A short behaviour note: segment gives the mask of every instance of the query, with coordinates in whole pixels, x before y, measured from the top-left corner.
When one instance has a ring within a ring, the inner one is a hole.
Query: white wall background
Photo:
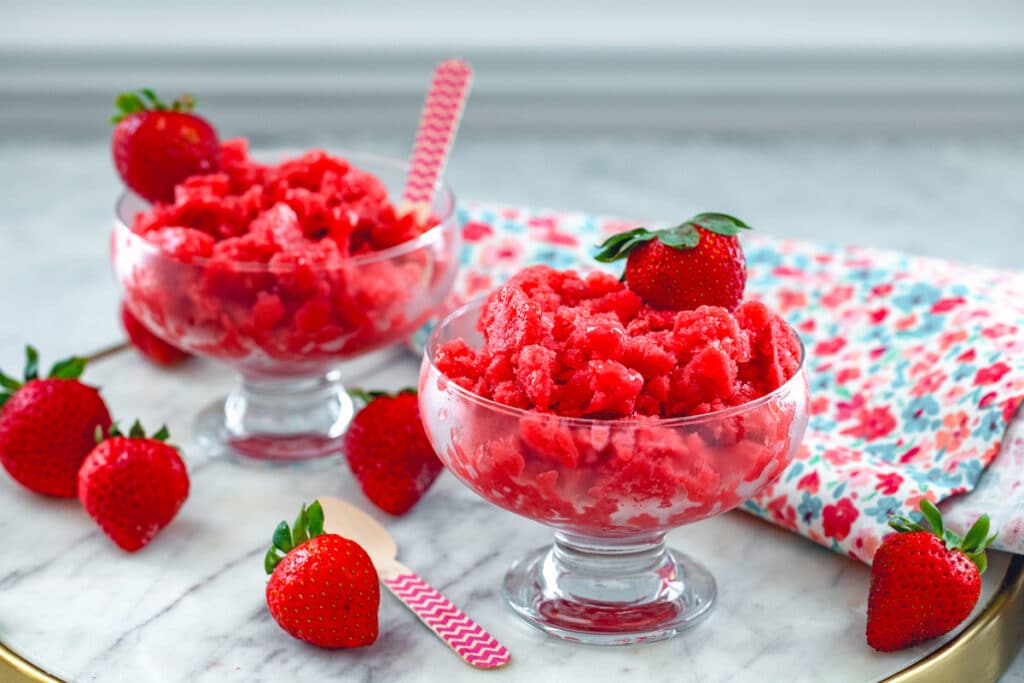
[[[0,9],[0,130],[5,137],[74,137],[94,134],[109,112],[115,91],[147,84],[171,93],[187,89],[198,94],[209,112],[228,125],[256,136],[280,131],[283,116],[296,127],[328,131],[356,127],[384,132],[415,118],[431,64],[449,55],[470,58],[478,73],[469,127],[487,131],[630,135],[681,131],[842,130],[1024,130],[1024,1],[1020,0],[817,0],[638,1],[400,2],[233,1],[227,2],[126,0],[58,1],[1,0]]]

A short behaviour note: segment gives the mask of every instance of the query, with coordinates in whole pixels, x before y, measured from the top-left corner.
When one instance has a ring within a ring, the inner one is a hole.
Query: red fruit
[[[210,174],[219,170],[220,147],[216,131],[207,121],[191,113],[195,101],[188,95],[180,97],[169,106],[158,99],[151,90],[143,89],[136,93],[122,93],[115,100],[120,112],[113,120],[116,124],[111,140],[114,164],[121,178],[128,187],[150,202],[173,202],[175,185],[194,175]]]
[[[894,517],[889,524],[899,532],[888,536],[873,557],[866,630],[867,644],[879,651],[893,651],[903,649],[947,633],[968,617],[978,600],[981,589],[981,576],[987,565],[985,549],[997,535],[988,536],[990,522],[987,515],[982,515],[963,538],[943,527],[941,515],[934,505],[926,500],[921,502],[921,511],[932,526],[931,532],[906,518]]]
[[[270,576],[266,589],[267,605],[274,620],[293,637],[323,648],[346,648],[367,646],[375,642],[378,634],[379,582],[377,573],[366,551],[354,542],[338,535],[323,533],[323,512],[317,500],[308,509],[304,505],[291,531],[285,521],[279,524],[273,535],[273,544],[265,556],[265,570]]]
[[[158,364],[167,366],[179,363],[189,358],[190,354],[156,336],[137,319],[122,302],[121,309],[121,321],[131,343],[148,359]]]
[[[164,442],[168,435],[165,427],[148,439],[137,421],[126,438],[113,427],[109,438],[96,445],[83,464],[78,474],[78,495],[85,510],[118,546],[129,552],[142,548],[173,520],[188,495],[189,481],[185,466],[175,447]]]
[[[81,464],[95,444],[96,428],[107,430],[112,424],[107,407],[97,390],[78,381],[86,363],[84,358],[72,358],[55,364],[45,379],[38,379],[38,353],[30,345],[26,350],[27,359],[24,384],[0,372],[0,463],[16,481],[35,492],[56,497],[74,498],[77,490],[77,474]]]
[[[655,231],[639,228],[615,235],[599,246],[601,250],[595,258],[603,263],[627,258],[623,281],[647,304],[659,309],[680,310],[695,309],[702,305],[719,306],[732,310],[742,301],[746,278],[746,266],[742,248],[736,236],[739,230],[751,228],[738,218],[720,213],[702,213],[675,227]]]
[[[367,393],[353,392],[357,397],[369,401],[353,419],[344,437],[345,454],[351,471],[367,497],[382,510],[394,515],[404,514],[415,505],[431,486],[443,468],[427,438],[420,417],[416,392],[408,388],[395,395],[378,392]]]

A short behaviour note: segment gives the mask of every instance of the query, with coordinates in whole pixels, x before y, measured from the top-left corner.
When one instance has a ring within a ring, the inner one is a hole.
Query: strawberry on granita
[[[194,99],[188,95],[183,95],[168,105],[159,99],[152,90],[142,89],[137,92],[122,93],[115,99],[119,112],[111,121],[116,124],[111,141],[114,164],[121,178],[130,189],[149,201],[169,201],[173,198],[176,185],[193,175],[213,173],[218,170],[220,149],[216,131],[208,122],[193,113]]]
[[[733,309],[742,301],[746,278],[746,263],[737,235],[742,230],[751,227],[737,218],[723,213],[702,213],[679,225],[654,231],[638,228],[614,235],[601,244],[596,259],[605,263],[626,258],[624,281],[648,306],[671,310],[694,309],[705,304]]]

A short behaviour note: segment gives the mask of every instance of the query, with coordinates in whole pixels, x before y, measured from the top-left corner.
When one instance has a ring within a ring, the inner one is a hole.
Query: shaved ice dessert
[[[806,426],[807,383],[800,371],[803,351],[797,334],[777,315],[755,300],[741,303],[734,310],[713,306],[677,311],[652,308],[614,276],[596,272],[585,276],[541,266],[524,269],[480,304],[453,315],[434,338],[421,377],[421,411],[434,444],[447,466],[478,494],[497,505],[552,526],[591,536],[628,536],[672,528],[731,509],[773,480],[788,463]]]

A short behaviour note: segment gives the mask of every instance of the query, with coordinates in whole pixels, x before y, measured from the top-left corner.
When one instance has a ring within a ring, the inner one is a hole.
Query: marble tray
[[[166,422],[185,453],[192,476],[192,494],[176,521],[142,552],[126,555],[109,542],[73,501],[51,501],[34,496],[0,475],[0,530],[6,551],[0,554],[0,644],[53,676],[66,681],[470,681],[486,676],[503,681],[748,681],[875,681],[903,672],[944,645],[938,641],[896,654],[880,655],[866,646],[863,635],[868,568],[737,511],[672,533],[671,544],[700,557],[719,579],[719,605],[709,621],[673,640],[638,646],[604,648],[571,644],[542,635],[519,622],[502,604],[498,586],[509,564],[528,550],[551,541],[549,530],[486,504],[445,473],[411,515],[389,519],[367,503],[341,463],[310,469],[262,469],[202,457],[191,441],[190,424],[199,408],[231,387],[231,373],[217,365],[197,360],[170,371],[152,368],[132,352],[122,352],[91,365],[85,379],[101,386],[113,413],[124,422],[139,417],[150,427]],[[353,651],[322,651],[291,639],[275,626],[265,607],[262,559],[277,521],[292,517],[300,503],[325,494],[340,496],[369,511],[390,528],[399,543],[401,559],[447,595],[512,650],[513,662],[504,669],[483,674],[464,665],[389,595],[382,595],[380,639],[372,647]],[[346,365],[345,381],[369,388],[396,388],[414,382],[419,361],[403,349],[391,349]],[[1007,555],[993,552],[978,613],[991,600],[1011,564]]]

